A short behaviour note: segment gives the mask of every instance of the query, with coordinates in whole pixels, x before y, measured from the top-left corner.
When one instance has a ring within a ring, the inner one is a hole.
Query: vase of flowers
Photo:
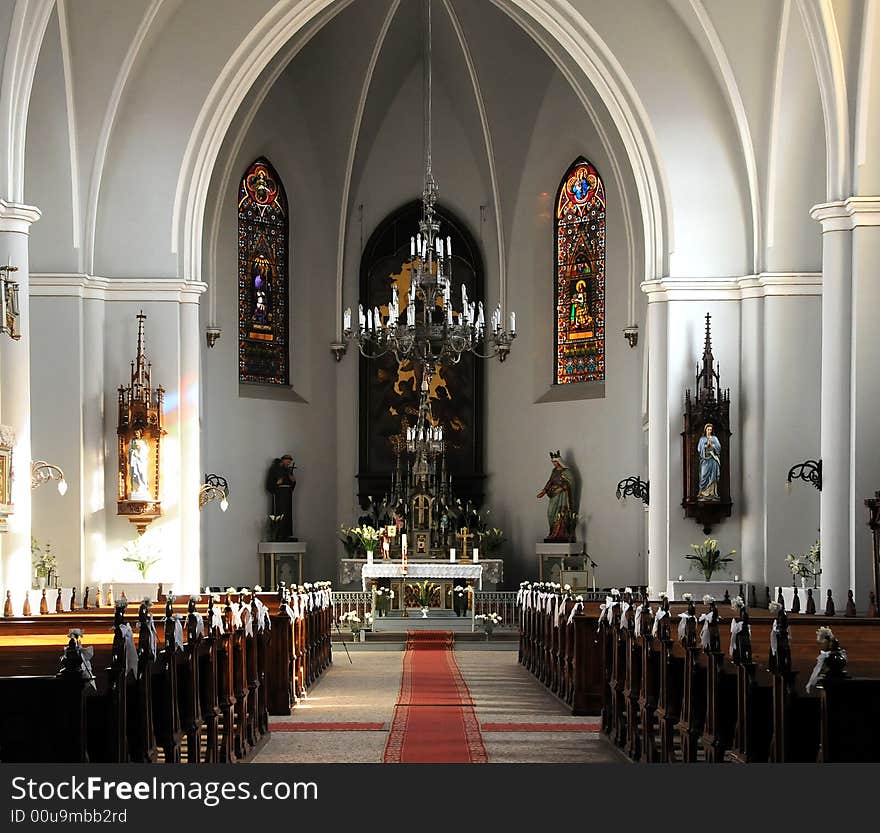
[[[427,618],[428,611],[433,601],[433,597],[438,589],[438,586],[427,581],[417,583],[417,599],[421,608],[422,618]]]
[[[482,625],[487,641],[489,640],[496,626],[502,625],[502,617],[497,613],[493,612],[488,614],[480,614],[474,617],[474,622]]]
[[[376,611],[379,617],[383,617],[387,615],[390,610],[391,604],[393,597],[393,592],[390,588],[380,587],[375,590],[375,603]]]
[[[123,550],[128,554],[121,561],[132,563],[141,575],[142,580],[146,581],[147,573],[152,565],[161,560],[158,553],[158,546],[152,538],[145,534],[123,546]]]
[[[362,621],[356,611],[348,611],[340,616],[339,621],[347,625],[349,628],[352,635],[352,641],[360,641],[360,636],[362,628]]]
[[[454,611],[457,617],[466,616],[468,608],[468,595],[471,591],[470,587],[462,585],[456,585],[448,591],[453,597],[452,601]]]
[[[57,561],[51,550],[51,543],[47,542],[44,548],[41,546],[36,538],[32,537],[31,544],[32,564],[38,588],[52,587],[52,581],[57,569]]]
[[[786,556],[786,561],[793,578],[800,578],[801,587],[818,588],[819,577],[821,573],[821,553],[820,542],[818,538],[806,553],[798,555],[791,553]]]
[[[685,555],[685,559],[693,562],[692,567],[697,566],[703,574],[707,582],[711,580],[713,574],[717,571],[727,571],[727,564],[733,561],[732,556],[736,554],[736,550],[730,550],[727,556],[722,556],[718,546],[717,540],[707,538],[700,544],[691,545],[692,552]]]
[[[368,560],[372,562],[372,557],[377,547],[380,533],[376,527],[364,524],[363,525],[341,530],[358,541],[360,546]]]

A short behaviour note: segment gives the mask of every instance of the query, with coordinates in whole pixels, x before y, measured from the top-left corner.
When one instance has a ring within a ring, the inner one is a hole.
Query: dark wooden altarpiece
[[[390,354],[377,359],[360,358],[359,449],[358,497],[363,508],[370,495],[377,499],[389,492],[395,459],[391,438],[400,434],[403,418],[414,424],[422,373],[409,362],[400,363]],[[437,369],[432,384],[431,412],[443,427],[448,446],[447,465],[452,478],[452,493],[465,504],[470,500],[476,507],[482,504],[484,489],[483,449],[484,379],[482,361],[466,354],[457,365]],[[422,210],[421,201],[406,204],[382,222],[368,239],[361,261],[359,297],[365,305],[376,306],[386,315],[393,280],[397,280],[401,301],[408,296],[410,237],[417,232]],[[466,285],[469,298],[483,298],[484,283],[482,261],[476,242],[461,222],[441,205],[436,207],[442,237],[451,236],[453,253],[452,298],[460,298],[462,282]]]
[[[720,522],[722,518],[731,516],[732,502],[730,491],[730,389],[721,390],[719,373],[712,353],[710,324],[711,316],[707,314],[702,367],[697,366],[694,395],[687,389],[685,400],[684,429],[682,433],[683,487],[682,505],[686,517],[691,518],[703,526],[704,533],[708,535],[712,526]],[[698,445],[707,423],[712,423],[714,434],[720,442],[720,459],[721,467],[718,485],[718,500],[703,500],[698,497],[700,490],[700,464]]]

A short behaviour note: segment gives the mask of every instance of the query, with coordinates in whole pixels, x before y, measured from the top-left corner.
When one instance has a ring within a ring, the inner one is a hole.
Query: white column
[[[204,284],[198,284],[194,292],[181,292],[180,315],[180,493],[181,544],[180,587],[175,588],[176,592],[197,592],[201,581],[200,558],[200,516],[197,496],[202,477],[200,446],[200,379],[199,296],[204,289]],[[209,507],[216,511],[216,503]]]
[[[21,337],[17,342],[4,334],[0,334],[0,423],[11,427],[14,432],[12,499],[15,509],[8,522],[8,531],[2,535],[2,556],[0,560],[0,588],[11,590],[16,608],[21,604],[25,590],[30,588],[31,558],[31,493],[30,476],[31,454],[30,397],[30,327],[28,235],[30,226],[42,216],[38,208],[0,200],[0,260],[18,267],[18,271],[9,276],[19,283],[20,316],[17,324]]]
[[[666,591],[668,578],[668,520],[667,509],[669,501],[667,369],[668,336],[667,331],[667,305],[660,294],[649,293],[647,316],[648,410],[648,478],[650,486],[650,498],[648,524],[648,584],[657,592]]]
[[[810,214],[823,225],[822,373],[820,449],[823,468],[820,504],[820,532],[822,552],[822,585],[832,589],[838,608],[846,602],[846,591],[852,587],[850,561],[853,531],[852,524],[851,394],[852,302],[852,236],[850,218],[843,201],[814,206]]]
[[[762,588],[767,581],[766,558],[766,522],[764,428],[765,424],[764,387],[764,297],[745,297],[741,304],[741,371],[742,389],[741,393],[742,455],[742,496],[740,500],[742,542],[740,551],[742,580]]]
[[[851,582],[857,609],[862,614],[866,609],[872,584],[871,543],[864,500],[880,488],[880,454],[877,449],[880,438],[880,374],[877,367],[880,354],[880,328],[877,321],[877,313],[880,308],[880,197],[853,198],[849,201],[854,227],[852,234],[852,431],[851,438],[852,482],[851,524],[854,544],[850,550]]]

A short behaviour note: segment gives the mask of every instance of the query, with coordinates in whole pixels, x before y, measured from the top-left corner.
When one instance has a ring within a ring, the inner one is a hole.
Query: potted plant
[[[32,564],[37,582],[39,588],[52,587],[52,580],[56,573],[57,569],[57,562],[56,558],[51,551],[51,543],[47,542],[45,548],[41,547],[37,539],[32,537],[31,544]]]
[[[382,587],[376,588],[375,605],[377,614],[380,618],[386,616],[390,610],[391,604],[394,594],[390,588]]]
[[[428,612],[432,603],[433,597],[439,586],[427,581],[424,581],[417,584],[417,597],[421,608],[422,618],[427,618]]]
[[[489,640],[496,626],[500,626],[503,621],[502,617],[497,613],[493,612],[488,614],[480,614],[474,617],[475,623],[480,623],[482,626],[486,635],[486,640]]]
[[[347,624],[351,632],[353,641],[360,641],[360,636],[362,628],[362,621],[356,611],[348,611],[340,616],[339,621],[342,623]]]
[[[718,546],[717,540],[707,538],[700,544],[691,545],[692,553],[685,555],[686,560],[692,561],[692,570],[695,564],[704,575],[706,582],[711,581],[713,574],[717,571],[726,571],[729,563],[733,561],[733,557],[737,550],[730,550],[727,556],[722,556]]]

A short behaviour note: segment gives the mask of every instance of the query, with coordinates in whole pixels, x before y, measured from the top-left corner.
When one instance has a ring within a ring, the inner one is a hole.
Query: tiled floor
[[[341,762],[374,763],[381,761],[388,730],[397,698],[402,666],[403,651],[361,651],[352,652],[351,665],[344,653],[334,652],[334,664],[314,687],[308,699],[296,707],[292,715],[271,718],[271,723],[381,723],[384,728],[362,731],[276,731],[254,760],[258,763],[288,762],[311,763]],[[456,659],[471,692],[480,724],[582,724],[598,722],[595,718],[572,717],[566,707],[550,694],[518,663],[516,650],[471,650],[463,645],[456,650]],[[582,731],[483,731],[483,739],[491,762],[579,763],[590,762],[616,762],[622,760],[595,734]]]

